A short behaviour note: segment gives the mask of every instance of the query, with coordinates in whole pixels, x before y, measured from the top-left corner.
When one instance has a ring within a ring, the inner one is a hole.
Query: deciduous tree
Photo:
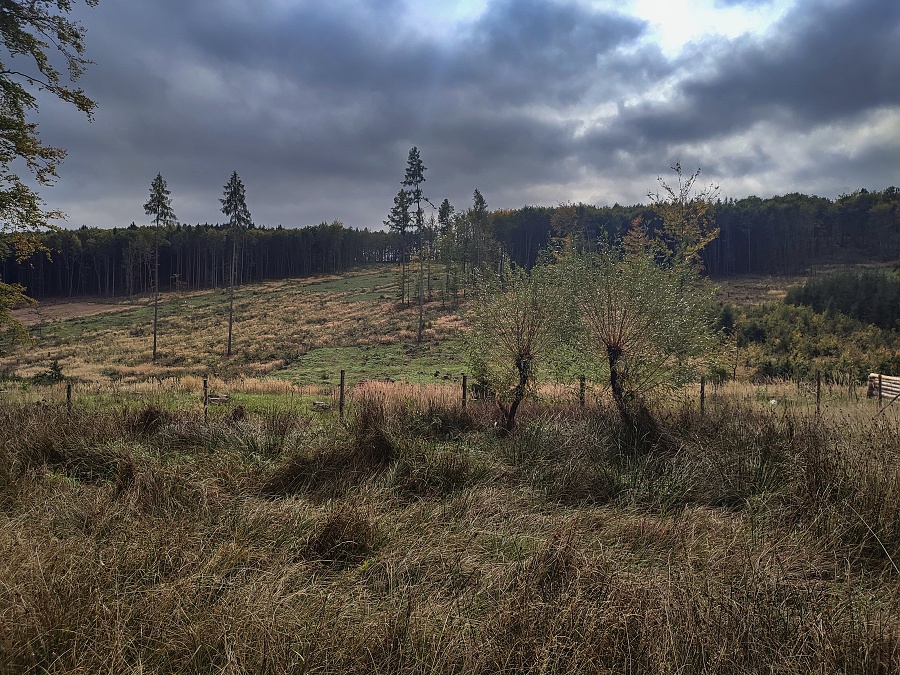
[[[553,304],[547,301],[553,293],[547,269],[535,268],[530,272],[518,267],[512,267],[501,284],[496,276],[481,281],[470,318],[471,328],[468,337],[471,364],[476,378],[490,390],[504,418],[504,428],[507,433],[513,432],[517,412],[529,389],[537,382],[556,343],[553,327]]]
[[[26,183],[13,165],[21,162],[39,185],[50,186],[57,176],[57,167],[67,153],[64,149],[45,145],[39,138],[37,124],[29,119],[29,114],[39,108],[33,90],[47,91],[91,117],[96,104],[80,89],[67,85],[62,74],[55,66],[50,50],[57,50],[65,62],[69,82],[75,83],[89,62],[84,56],[84,30],[79,23],[69,19],[73,0],[1,0],[0,5],[0,232],[10,236],[18,257],[25,258],[41,247],[31,235],[49,226],[52,219],[64,217],[59,210],[47,210],[39,194]],[[19,287],[7,285],[0,279],[0,329],[21,334],[25,327],[13,320],[9,312],[13,302],[19,302],[23,296]],[[95,6],[99,0],[84,0],[88,6]]]
[[[648,192],[652,210],[661,218],[662,226],[658,239],[669,255],[678,261],[696,264],[701,263],[700,252],[719,235],[719,230],[715,223],[713,203],[718,193],[718,187],[712,184],[698,189],[697,184],[701,169],[686,177],[679,162],[671,168],[676,174],[677,184],[671,186],[661,177],[657,178],[662,192]]]
[[[559,276],[558,286],[567,288],[574,304],[568,331],[577,349],[598,372],[605,372],[615,405],[624,420],[631,421],[634,413],[649,399],[677,388],[696,372],[705,354],[715,343],[707,311],[711,300],[711,290],[690,263],[660,263],[652,253],[640,251],[626,254],[620,247],[606,247],[595,253],[571,252],[561,260],[556,271]]]

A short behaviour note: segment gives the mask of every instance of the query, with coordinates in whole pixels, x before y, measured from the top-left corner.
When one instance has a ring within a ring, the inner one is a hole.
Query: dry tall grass
[[[609,409],[532,403],[512,438],[495,433],[491,407],[439,398],[440,390],[416,397],[367,384],[348,402],[346,426],[279,410],[238,420],[220,416],[206,425],[191,415],[157,409],[67,412],[64,405],[0,403],[0,673],[566,672],[647,673],[900,673],[900,426],[895,415],[873,417],[870,405],[816,416],[792,408],[770,408],[745,399],[721,399],[702,419],[694,409],[676,407],[660,415],[656,438],[636,436]]]

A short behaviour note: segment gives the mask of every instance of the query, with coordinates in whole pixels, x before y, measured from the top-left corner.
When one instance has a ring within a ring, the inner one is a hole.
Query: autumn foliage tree
[[[39,185],[50,186],[57,176],[57,167],[66,155],[65,149],[46,145],[40,140],[37,124],[28,117],[39,108],[33,91],[46,91],[91,117],[96,104],[81,89],[68,85],[78,79],[89,62],[84,56],[84,30],[79,23],[69,18],[73,2],[69,0],[1,0],[0,5],[0,233],[9,235],[18,258],[24,258],[41,247],[31,235],[51,225],[50,220],[64,216],[59,210],[47,210],[39,194],[18,174],[22,164]],[[0,279],[0,329],[21,337],[25,327],[12,319],[9,311],[13,304],[22,301],[24,297],[20,286],[4,284]],[[51,52],[55,49],[63,59],[68,79],[57,68]],[[88,6],[95,6],[99,0],[84,0]]]
[[[685,175],[680,163],[676,163],[672,168],[676,175],[676,183],[672,186],[659,176],[658,181],[661,191],[647,193],[651,208],[661,220],[661,229],[656,235],[656,240],[660,245],[660,249],[677,261],[696,265],[701,263],[700,252],[720,234],[715,222],[713,203],[718,193],[718,187],[712,184],[702,187],[697,185],[700,173],[700,169],[689,175]]]

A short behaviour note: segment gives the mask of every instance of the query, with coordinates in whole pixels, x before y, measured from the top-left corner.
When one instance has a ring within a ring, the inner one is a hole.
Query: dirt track
[[[12,316],[28,326],[32,326],[45,322],[59,321],[110,312],[121,311],[136,308],[135,305],[112,304],[74,301],[76,302],[64,302],[42,303],[21,308],[12,311]]]

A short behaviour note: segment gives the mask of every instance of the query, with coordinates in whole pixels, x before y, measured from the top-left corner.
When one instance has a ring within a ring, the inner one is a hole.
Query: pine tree
[[[152,362],[157,360],[157,335],[159,288],[159,227],[161,223],[166,226],[176,222],[176,217],[171,205],[170,192],[165,181],[159,172],[151,184],[150,191],[150,199],[144,205],[145,214],[154,216],[155,228],[154,245],[155,243],[154,301]]]
[[[422,201],[427,201],[423,194],[421,184],[425,182],[424,174],[426,170],[416,145],[409,152],[406,173],[402,185],[407,188],[412,202],[416,204],[415,222],[420,248],[419,260],[420,264],[419,285],[419,318],[417,338],[417,343],[421,343],[424,323],[423,305],[424,297],[424,257],[421,247],[425,227],[422,206]]]
[[[446,197],[440,205],[438,212],[438,228],[440,240],[440,254],[445,264],[445,274],[444,287],[442,297],[442,305],[444,307],[449,290],[450,268],[453,257],[453,239],[452,228],[454,208]]]
[[[408,236],[412,221],[410,210],[411,203],[410,194],[402,187],[394,199],[394,204],[384,224],[388,226],[389,230],[398,234],[400,239],[401,273],[401,303],[406,302],[406,268],[408,248]]]
[[[253,222],[245,200],[245,188],[236,171],[234,171],[229,181],[224,187],[224,197],[220,199],[222,206],[222,213],[228,217],[233,241],[229,298],[229,318],[226,356],[230,358],[232,351],[232,341],[234,290],[237,261],[237,244],[239,232],[251,226]]]

